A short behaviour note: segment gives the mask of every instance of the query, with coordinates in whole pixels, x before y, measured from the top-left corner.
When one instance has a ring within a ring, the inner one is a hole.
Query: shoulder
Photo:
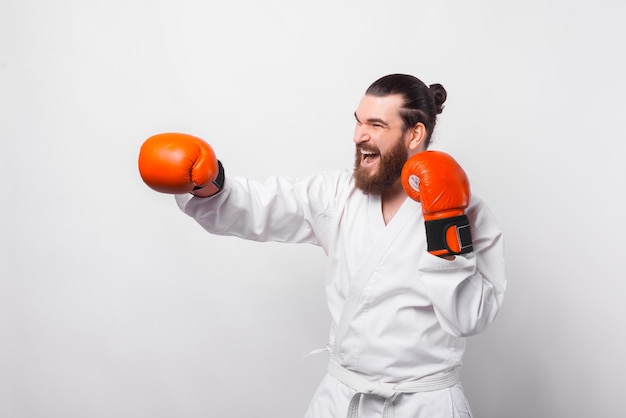
[[[324,171],[320,173],[315,177],[319,178],[324,179],[329,182],[335,184],[343,186],[350,185],[353,181],[352,170],[342,169],[344,170],[334,170]]]
[[[334,170],[330,171],[325,171],[310,177],[304,179],[303,182],[310,188],[317,189],[321,192],[327,195],[338,196],[353,188],[353,181],[352,172],[349,170]]]

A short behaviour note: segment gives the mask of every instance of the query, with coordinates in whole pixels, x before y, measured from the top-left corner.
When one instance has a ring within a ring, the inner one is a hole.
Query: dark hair
[[[434,84],[427,86],[420,80],[414,76],[402,74],[392,74],[380,78],[370,85],[365,93],[368,95],[382,97],[395,94],[401,95],[404,99],[404,104],[400,112],[402,118],[404,123],[403,131],[413,128],[418,123],[423,123],[426,129],[427,133],[425,140],[425,147],[428,148],[431,139],[432,133],[435,127],[438,114],[442,113],[447,96],[446,89],[440,84]]]

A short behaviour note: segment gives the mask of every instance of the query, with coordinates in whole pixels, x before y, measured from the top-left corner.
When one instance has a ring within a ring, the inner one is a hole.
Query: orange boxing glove
[[[408,159],[403,168],[401,176],[402,186],[409,197],[421,203],[425,222],[428,250],[432,254],[439,256],[445,256],[463,254],[473,251],[469,220],[464,211],[468,207],[470,198],[470,190],[469,181],[464,171],[450,155],[437,151],[424,151],[414,155]]]
[[[191,193],[201,197],[207,197],[215,194],[222,189],[224,181],[224,170],[222,164],[217,159],[213,150],[210,145],[201,139],[187,134],[177,133],[161,133],[148,138],[141,147],[138,160],[139,172],[144,182],[153,189],[159,192],[173,194]]]

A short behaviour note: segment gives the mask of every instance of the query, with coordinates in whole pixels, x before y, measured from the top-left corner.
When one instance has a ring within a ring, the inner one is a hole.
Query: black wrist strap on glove
[[[425,221],[425,227],[426,231],[428,252],[438,256],[457,255],[472,252],[473,248],[469,220],[466,215]]]
[[[219,190],[220,192],[223,187],[225,179],[225,171],[221,162],[221,161],[218,160],[218,175],[216,179],[213,183]]]

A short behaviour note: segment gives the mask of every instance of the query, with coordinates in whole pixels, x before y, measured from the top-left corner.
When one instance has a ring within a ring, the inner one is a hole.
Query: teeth
[[[372,151],[369,151],[361,150],[361,154],[366,155],[375,155],[376,153]]]

